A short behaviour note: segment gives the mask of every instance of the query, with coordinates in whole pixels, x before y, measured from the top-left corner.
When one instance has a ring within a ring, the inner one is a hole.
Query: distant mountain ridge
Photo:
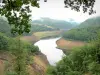
[[[52,28],[57,29],[70,29],[76,26],[78,24],[75,22],[71,22],[62,20],[58,20],[44,17],[41,18],[36,20],[34,20],[33,19],[32,24],[39,24],[52,27]]]
[[[98,35],[99,32],[100,34],[100,17],[95,17],[88,19],[85,21],[81,23],[81,24],[74,28],[70,30],[65,32],[63,35],[64,38],[76,40],[86,41],[93,40],[97,39]]]
[[[92,26],[90,27],[95,26],[99,26],[100,24],[100,16],[96,17],[90,18],[81,23],[78,27],[81,28],[87,27]]]
[[[32,34],[34,32],[49,31],[61,30],[65,30],[70,29],[76,26],[77,24],[77,23],[73,21],[72,23],[71,21],[69,22],[70,21],[58,20],[53,19],[42,17],[44,18],[41,18],[37,20],[33,20],[31,23],[31,32],[28,34]],[[4,33],[9,36],[11,36],[11,30],[10,26],[7,21],[5,17],[0,17],[0,32]],[[29,35],[27,34],[25,33],[25,35]]]

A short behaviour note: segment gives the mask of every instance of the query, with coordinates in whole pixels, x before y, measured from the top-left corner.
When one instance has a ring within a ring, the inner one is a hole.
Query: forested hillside
[[[23,33],[25,34],[23,35],[29,35],[33,34],[33,32],[47,31],[59,30],[57,29],[52,27],[39,24],[35,24],[31,23],[32,25],[31,26],[31,30],[30,34]],[[8,20],[3,19],[5,18],[0,17],[0,32],[3,33],[8,36],[11,36],[11,31],[10,26],[7,21]]]
[[[62,60],[58,62],[56,66],[52,66],[48,67],[47,74],[48,75],[100,75],[100,17],[94,17],[96,18],[91,18],[85,21],[75,28],[72,29],[68,31],[63,34],[63,37],[67,39],[76,40],[86,41],[90,41],[89,43],[82,47],[71,49],[69,54],[66,54],[66,56],[64,56]],[[68,49],[69,48],[65,49],[68,50]]]
[[[38,24],[40,24],[51,27],[57,29],[67,29],[65,30],[70,29],[76,26],[77,24],[78,23],[73,23],[66,21],[62,20],[58,20],[47,18],[39,18],[41,19],[33,20],[33,22],[31,23],[35,24],[33,23]]]
[[[63,37],[67,39],[77,40],[86,41],[93,40],[97,38],[97,33],[99,33],[100,31],[100,17],[94,17],[96,18],[91,18],[85,21],[75,28],[72,29],[68,31],[63,34]]]
[[[57,30],[57,29],[49,26],[38,24],[32,24],[31,28],[31,32],[35,32],[46,31],[50,31]]]
[[[11,29],[10,31],[10,26],[6,20],[4,20],[1,16],[0,21],[0,32],[1,32],[7,35],[7,36],[11,36],[11,31],[10,33]],[[32,24],[31,29],[31,33],[41,31],[46,31],[57,30],[46,26],[36,24]],[[25,33],[25,35],[26,35],[26,34]]]
[[[63,58],[60,62],[57,63],[57,65],[52,67],[52,66],[49,67],[47,73],[47,75],[100,75],[100,39],[98,40],[97,40],[93,42],[91,42],[91,44],[85,46],[80,48],[74,48],[72,52],[68,55],[68,54],[64,57]]]
[[[1,32],[9,36],[10,35],[11,35],[10,31],[10,27],[6,20],[4,20],[4,19],[0,17],[0,32]]]

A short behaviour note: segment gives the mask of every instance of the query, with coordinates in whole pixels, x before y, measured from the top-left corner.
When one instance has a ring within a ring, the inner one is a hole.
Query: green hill
[[[88,19],[80,24],[78,27],[81,28],[89,27],[92,26],[90,27],[100,26],[100,17],[98,16],[99,17],[95,17]]]
[[[96,39],[98,35],[96,34],[100,32],[100,17],[94,17],[96,18],[91,18],[85,21],[78,26],[77,27],[65,32],[63,35],[64,38],[69,39],[76,40],[87,41]]]
[[[1,32],[9,36],[11,35],[10,31],[10,27],[6,20],[4,20],[4,19],[0,17],[0,32]]]
[[[62,20],[58,20],[47,18],[41,18],[37,20],[33,20],[32,23],[35,24],[39,24],[51,27],[55,29],[70,29],[76,26],[77,24],[78,23],[74,23],[74,24],[70,22]]]
[[[32,24],[31,28],[31,32],[36,32],[45,31],[49,31],[58,30],[54,28],[49,26],[38,24]]]
[[[35,24],[31,23],[31,33],[29,34],[30,33],[26,34],[28,33],[24,33],[24,35],[30,35],[34,32],[47,31],[59,30],[50,26],[43,25],[39,24]],[[0,32],[3,33],[8,36],[11,36],[11,32],[9,31],[11,31],[10,26],[7,21],[8,20],[6,20],[2,17],[0,17]]]

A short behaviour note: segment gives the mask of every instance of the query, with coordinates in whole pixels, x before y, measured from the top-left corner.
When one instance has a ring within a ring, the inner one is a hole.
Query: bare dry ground
[[[63,50],[68,50],[73,48],[76,47],[80,47],[85,45],[87,43],[80,41],[74,41],[66,40],[63,38],[60,39],[56,41],[58,48],[65,49]]]
[[[62,31],[43,31],[41,32],[36,32],[32,34],[36,36],[40,39],[53,37],[56,37],[60,35]]]
[[[46,56],[40,53],[39,55],[35,55],[34,58],[34,64],[32,64],[30,65],[32,69],[31,70],[33,69],[35,75],[47,75],[45,74],[46,72],[48,64],[49,66],[49,61],[48,63]],[[31,73],[33,72],[29,72]],[[31,75],[32,74],[30,74],[30,75]]]
[[[34,35],[30,36],[25,36],[21,37],[21,40],[26,41],[33,43],[39,40],[39,38]]]
[[[0,60],[0,75],[4,75],[4,65],[5,67],[4,62],[3,60]]]
[[[31,57],[33,57],[33,63],[29,65],[28,66],[29,75],[45,75],[47,68],[48,64],[49,66],[49,61],[48,63],[46,56],[41,53],[38,54]],[[13,62],[12,64],[13,60],[13,55],[9,54],[11,53],[6,52],[2,52],[1,54],[0,52],[0,75],[5,75],[5,69],[9,69],[9,72],[12,68]],[[7,65],[5,63],[6,61],[10,64],[8,66],[4,66]]]

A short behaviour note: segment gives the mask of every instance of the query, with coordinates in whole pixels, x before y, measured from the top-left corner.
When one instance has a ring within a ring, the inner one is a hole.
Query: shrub
[[[26,43],[25,45],[24,43],[25,48],[31,53],[35,53],[39,52],[39,50],[38,46],[34,46],[34,45],[30,43]]]
[[[0,50],[8,50],[8,38],[4,35],[1,33],[0,34]]]
[[[72,52],[70,52],[72,53],[64,57],[63,58],[61,61],[56,64],[58,65],[56,65],[54,70],[52,71],[51,69],[48,73],[48,75],[84,75],[90,73],[92,74],[90,75],[100,75],[100,42],[99,42],[100,40],[96,41],[98,42],[95,41],[95,42],[85,46],[81,48],[77,48]]]

